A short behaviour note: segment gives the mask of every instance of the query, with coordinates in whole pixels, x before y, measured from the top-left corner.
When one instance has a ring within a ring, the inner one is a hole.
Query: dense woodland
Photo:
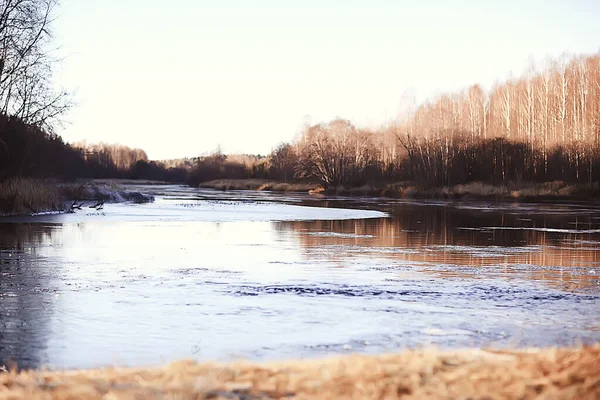
[[[48,133],[38,126],[24,123],[20,118],[0,115],[0,181],[12,178],[29,177],[44,179],[51,178],[69,180],[80,178],[111,178],[157,180],[182,183],[186,181],[188,172],[191,168],[190,162],[186,165],[184,161],[168,165],[162,162],[149,161],[147,155],[143,150],[115,144],[110,145],[102,143],[91,145],[81,143],[72,145],[67,144],[56,134]]]
[[[328,187],[373,185],[397,182],[410,182],[427,186],[446,186],[476,181],[497,184],[560,181],[572,183],[597,183],[600,179],[600,54],[554,59],[537,69],[532,65],[520,78],[510,78],[487,91],[476,84],[457,93],[442,94],[421,104],[414,104],[403,119],[380,129],[361,129],[343,118],[306,127],[294,142],[281,144],[267,156],[213,154],[196,158],[158,162],[150,161],[143,150],[116,145],[100,144],[66,144],[54,131],[57,119],[70,107],[70,96],[64,91],[55,92],[52,83],[53,60],[48,49],[51,38],[50,25],[56,0],[1,0],[0,6],[0,180],[22,177],[73,179],[78,178],[122,178],[155,180],[195,184],[223,178],[313,182]]]
[[[589,183],[600,181],[600,54],[554,60],[538,70],[531,66],[523,76],[498,83],[488,92],[476,84],[457,93],[443,94],[411,109],[403,120],[378,130],[359,129],[347,120],[339,119],[306,127],[294,143],[280,145],[266,158],[247,159],[244,163],[219,154],[199,159],[190,177],[193,183],[222,178],[265,178],[283,181],[317,181],[326,186],[351,186],[406,181],[426,185],[451,185],[477,181],[496,184],[555,181]]]
[[[26,177],[71,179],[76,178],[136,178],[185,181],[185,171],[149,161],[143,151],[122,146],[97,145],[93,146],[69,146],[54,132],[64,114],[72,106],[72,99],[67,91],[56,89],[53,78],[53,72],[57,59],[54,52],[56,46],[52,44],[52,23],[56,15],[57,0],[0,0],[0,182],[12,178]]]
[[[382,181],[408,180],[422,184],[447,185],[477,181],[504,183],[508,181],[537,181],[596,182],[600,180],[600,55],[554,60],[538,71],[532,67],[519,79],[512,78],[494,86],[488,93],[476,85],[457,93],[444,94],[414,108],[403,121],[377,131],[358,129],[348,121],[339,119],[330,122],[307,127],[297,142],[277,148],[271,156],[271,169],[281,179],[289,178],[316,179],[327,185],[353,185]]]

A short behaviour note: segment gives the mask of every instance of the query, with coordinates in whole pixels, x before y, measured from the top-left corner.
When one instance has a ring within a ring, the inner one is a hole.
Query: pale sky
[[[547,56],[556,57],[563,53],[594,53],[600,51],[600,0],[521,0],[517,1],[395,0],[61,0],[54,29],[56,42],[65,58],[56,72],[57,83],[75,92],[77,106],[64,117],[66,124],[59,132],[67,141],[114,142],[145,149],[151,159],[191,157],[211,152],[219,145],[225,153],[266,153],[283,141],[291,141],[307,119],[314,124],[337,117],[348,118],[359,126],[376,126],[396,118],[406,104],[407,93],[415,93],[418,99],[479,83],[489,88],[495,81],[522,73],[531,59],[541,64]]]

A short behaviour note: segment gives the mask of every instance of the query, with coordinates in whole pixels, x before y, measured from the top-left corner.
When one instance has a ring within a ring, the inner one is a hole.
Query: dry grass
[[[600,189],[598,183],[590,184],[567,184],[563,182],[531,183],[523,183],[509,182],[505,185],[495,185],[479,182],[442,187],[424,186],[415,185],[408,182],[401,182],[393,184],[354,187],[348,188],[342,187],[328,188],[327,193],[333,194],[355,196],[375,196],[405,198],[473,198],[506,200],[549,199],[593,199],[600,196]]]
[[[224,191],[233,190],[247,190],[291,192],[308,192],[313,195],[323,193],[347,196],[369,196],[403,198],[475,198],[508,200],[523,199],[554,199],[571,198],[586,199],[600,196],[600,190],[598,183],[592,184],[567,184],[563,182],[533,183],[522,183],[510,182],[505,185],[494,185],[478,182],[442,187],[426,187],[413,184],[409,182],[401,182],[390,184],[368,185],[353,187],[346,187],[340,186],[323,189],[320,185],[311,183],[286,183],[256,179],[222,179],[202,183],[200,187]]]
[[[110,188],[119,188],[124,185],[172,185],[177,183],[163,181],[140,179],[92,179],[91,183],[96,185],[109,187]]]
[[[64,197],[58,186],[37,180],[23,178],[21,179],[12,179],[4,182],[0,182],[0,213],[13,214],[27,214],[45,211],[56,211],[64,209]]]
[[[464,185],[457,185],[445,191],[449,195],[459,195],[457,196],[469,195],[491,197],[521,198],[582,197],[600,193],[597,183],[593,184],[567,184],[563,182],[557,181],[536,184],[532,183],[519,184],[511,182],[504,186],[496,186],[477,182]]]
[[[102,182],[90,181],[83,181],[75,183],[63,183],[24,178],[20,178],[0,182],[0,215],[22,215],[53,211],[67,211],[74,200],[81,201],[95,202],[102,200],[109,202],[116,202],[129,201],[137,203],[150,202],[154,200],[153,196],[145,195],[139,192],[124,189],[119,182],[111,181]]]
[[[307,192],[315,189],[319,187],[319,185],[310,183],[287,183],[257,179],[223,179],[201,183],[200,187],[225,191],[232,190],[254,190],[263,191],[294,192]]]
[[[478,349],[457,351],[418,350],[379,356],[349,356],[322,360],[270,363],[197,364],[191,361],[175,362],[160,368],[144,369],[109,368],[100,370],[55,372],[43,371],[0,373],[0,399],[247,399],[396,399],[596,399],[600,398],[600,345],[574,349],[542,349],[526,351],[487,351]]]

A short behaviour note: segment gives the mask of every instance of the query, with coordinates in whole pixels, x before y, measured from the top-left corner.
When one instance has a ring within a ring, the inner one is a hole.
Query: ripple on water
[[[372,298],[379,297],[392,298],[402,296],[441,296],[440,292],[421,290],[404,290],[400,291],[364,286],[356,286],[334,285],[329,286],[305,285],[272,285],[260,286],[245,285],[236,287],[230,289],[229,292],[239,296],[252,296],[282,294],[289,294],[303,296],[336,296],[366,298]]]
[[[374,235],[354,234],[345,233],[331,232],[308,232],[307,235],[318,237],[333,237],[355,239],[363,238],[364,239],[371,239],[376,237]]]
[[[231,353],[244,358],[311,357],[343,352],[379,352],[426,345],[446,347],[567,345],[600,340],[598,324],[600,244],[598,209],[570,206],[469,204],[464,203],[313,199],[308,196],[275,197],[262,193],[222,193],[179,188],[155,203],[143,205],[106,205],[105,215],[42,216],[0,223],[0,360],[15,356],[21,365],[84,368],[96,365],[113,365],[116,357],[133,366],[192,356],[204,360],[224,360]],[[337,208],[283,206],[281,201],[312,205],[320,202]],[[365,203],[381,212],[363,212]]]
[[[388,299],[401,298],[422,299],[428,302],[444,297],[451,299],[460,298],[462,303],[472,300],[481,300],[508,306],[522,304],[534,301],[540,304],[547,302],[563,301],[574,302],[595,302],[600,300],[600,296],[575,293],[536,290],[532,288],[489,285],[469,285],[465,288],[458,285],[446,287],[442,290],[428,290],[412,289],[396,290],[384,287],[362,286],[332,285],[242,285],[238,286],[230,286],[225,292],[240,296],[282,295],[282,294],[313,297],[320,296],[334,296],[352,298],[383,298]]]

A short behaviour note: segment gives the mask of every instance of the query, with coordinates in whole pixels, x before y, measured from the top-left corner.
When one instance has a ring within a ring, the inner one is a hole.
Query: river
[[[256,360],[314,357],[345,353],[380,353],[425,346],[448,348],[485,347],[567,346],[600,341],[600,206],[596,204],[554,204],[422,201],[328,197],[260,192],[220,192],[176,186],[138,186],[134,188],[157,196],[154,204],[106,204],[102,211],[86,208],[74,214],[0,218],[0,364],[13,361],[23,368],[88,368],[102,366],[147,366],[183,358],[224,361],[242,358]]]

